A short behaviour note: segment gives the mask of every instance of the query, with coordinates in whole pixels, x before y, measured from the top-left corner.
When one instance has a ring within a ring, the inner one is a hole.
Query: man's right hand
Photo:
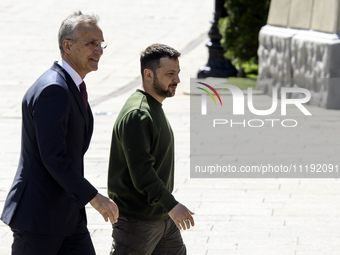
[[[119,210],[117,205],[110,199],[104,196],[99,193],[97,193],[97,194],[90,202],[91,206],[97,210],[103,217],[106,222],[110,219],[111,224],[113,224],[117,222],[119,215]]]

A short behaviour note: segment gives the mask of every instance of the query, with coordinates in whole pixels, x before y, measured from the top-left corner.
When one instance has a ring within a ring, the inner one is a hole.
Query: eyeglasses
[[[78,40],[70,39],[66,39],[68,40],[76,42],[77,41],[84,43],[85,46],[91,48],[95,49],[96,48],[99,46],[103,49],[104,49],[109,45],[104,41],[99,42],[95,40],[89,41],[91,42]]]

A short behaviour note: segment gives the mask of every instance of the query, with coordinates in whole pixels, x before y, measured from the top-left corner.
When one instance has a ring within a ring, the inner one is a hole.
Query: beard
[[[170,84],[167,89],[164,89],[165,85],[160,82],[159,81],[157,77],[155,75],[153,83],[153,88],[156,93],[160,96],[165,98],[168,97],[173,97],[175,95],[175,91],[171,92],[169,89],[170,86],[177,86],[177,83]]]

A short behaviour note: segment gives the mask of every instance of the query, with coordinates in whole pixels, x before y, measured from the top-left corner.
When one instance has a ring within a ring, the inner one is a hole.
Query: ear
[[[72,44],[70,40],[64,40],[63,43],[63,49],[65,53],[70,54],[71,52],[71,44]]]
[[[144,79],[146,79],[148,81],[152,81],[154,76],[153,71],[150,69],[144,69]]]

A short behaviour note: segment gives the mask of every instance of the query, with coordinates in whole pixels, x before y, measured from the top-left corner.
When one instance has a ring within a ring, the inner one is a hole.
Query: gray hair
[[[64,54],[63,45],[63,41],[67,39],[73,39],[77,37],[78,35],[79,30],[79,26],[80,24],[84,24],[97,25],[98,21],[99,21],[99,17],[95,15],[85,15],[80,11],[78,11],[67,17],[62,23],[59,30],[58,36],[59,48],[62,56]]]

